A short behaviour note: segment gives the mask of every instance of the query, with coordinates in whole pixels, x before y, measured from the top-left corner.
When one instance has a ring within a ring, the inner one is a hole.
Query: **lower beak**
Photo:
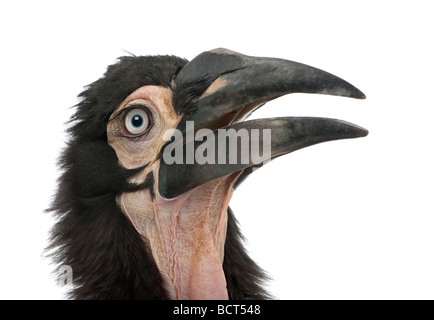
[[[181,69],[174,79],[174,95],[173,102],[175,109],[183,115],[169,143],[162,148],[162,157],[159,172],[159,193],[166,198],[174,198],[211,180],[239,171],[244,171],[236,183],[239,184],[253,169],[274,158],[308,146],[327,141],[367,136],[368,131],[358,126],[340,120],[321,118],[289,117],[243,121],[255,110],[267,102],[280,96],[296,92],[335,95],[361,99],[365,98],[364,94],[346,81],[321,70],[295,62],[278,59],[249,57],[224,49],[202,53]]]

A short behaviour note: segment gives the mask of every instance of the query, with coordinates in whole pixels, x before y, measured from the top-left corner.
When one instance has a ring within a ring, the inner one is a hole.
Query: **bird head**
[[[359,126],[335,119],[298,117],[273,118],[245,121],[254,111],[269,101],[289,93],[316,93],[364,99],[364,94],[346,81],[313,67],[281,59],[250,57],[225,49],[218,49],[200,54],[190,62],[173,56],[123,57],[108,69],[104,76],[87,87],[82,94],[69,131],[71,138],[60,160],[63,172],[52,208],[58,219],[52,231],[52,248],[56,248],[54,255],[57,263],[72,266],[75,286],[71,293],[74,298],[120,298],[227,299],[266,298],[267,294],[261,285],[265,275],[246,254],[235,219],[229,207],[229,202],[235,189],[250,173],[272,159],[311,145],[327,141],[365,136],[368,132]]]

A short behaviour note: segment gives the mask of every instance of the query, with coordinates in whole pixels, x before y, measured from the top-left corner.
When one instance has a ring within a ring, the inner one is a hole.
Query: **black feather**
[[[248,255],[242,243],[244,239],[237,224],[237,222],[230,207],[228,207],[228,220],[223,267],[227,283],[229,299],[236,300],[252,299],[257,300],[270,299],[270,297],[263,287],[264,282],[268,279],[265,273]]]
[[[77,111],[71,120],[76,121],[75,125],[71,130],[72,133],[76,133],[76,137],[83,139],[106,138],[106,124],[110,115],[119,104],[130,94],[140,87],[147,85],[158,85],[166,87],[170,87],[173,76],[176,71],[187,63],[187,61],[178,57],[170,56],[130,57],[119,57],[119,62],[108,67],[104,77],[89,85],[79,96],[82,100],[78,106]]]
[[[154,185],[154,176],[153,171],[152,171],[148,173],[143,184],[144,188],[149,189],[151,197],[151,200],[154,200],[155,196]]]
[[[218,77],[218,76],[206,76],[198,81],[191,83],[184,83],[178,86],[175,91],[173,97],[173,104],[174,108],[178,115],[184,114],[188,115],[196,112],[197,108],[197,102],[202,95],[206,90]]]

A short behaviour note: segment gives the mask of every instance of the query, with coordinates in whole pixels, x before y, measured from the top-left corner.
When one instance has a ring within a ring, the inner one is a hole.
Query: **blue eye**
[[[143,134],[150,128],[151,124],[151,120],[150,111],[144,106],[139,106],[135,107],[131,107],[125,114],[123,118],[123,127],[124,133],[128,136],[138,136]]]

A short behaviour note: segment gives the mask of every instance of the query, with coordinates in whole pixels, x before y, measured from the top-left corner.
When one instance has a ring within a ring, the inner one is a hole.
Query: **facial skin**
[[[165,199],[158,192],[158,172],[160,164],[160,149],[166,142],[163,138],[166,131],[175,128],[182,117],[175,113],[172,103],[172,89],[158,86],[143,86],[127,97],[112,114],[107,126],[108,143],[115,151],[121,165],[128,169],[146,166],[143,170],[133,177],[130,182],[139,184],[144,182],[149,173],[154,173],[153,198],[149,189],[119,194],[117,198],[118,204],[124,214],[128,216],[136,229],[150,246],[153,256],[166,284],[166,289],[172,299],[228,299],[226,281],[222,266],[224,255],[224,244],[226,233],[228,204],[233,193],[233,186],[240,173],[238,172],[210,181],[173,199]],[[127,114],[133,110],[134,106],[145,106],[150,126],[145,128],[144,133],[136,137],[129,137]]]

